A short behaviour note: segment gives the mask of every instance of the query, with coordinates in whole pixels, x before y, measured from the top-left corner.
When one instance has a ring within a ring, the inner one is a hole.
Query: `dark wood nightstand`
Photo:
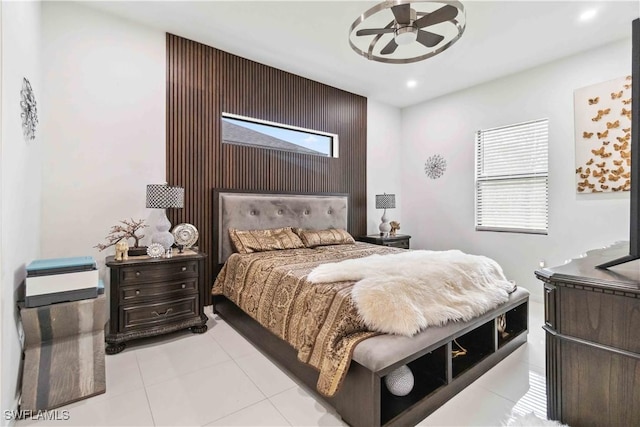
[[[411,237],[410,235],[399,235],[386,237],[382,237],[376,234],[376,235],[359,236],[357,240],[373,244],[392,247],[396,247],[405,249],[409,249],[410,246],[409,241]]]
[[[113,256],[107,257],[106,264],[110,269],[110,309],[109,330],[105,340],[107,343],[106,354],[116,354],[123,350],[127,341],[139,338],[163,334],[191,327],[193,333],[205,333],[207,318],[203,311],[203,306],[207,298],[203,273],[206,254],[192,251],[186,251],[169,258],[151,258],[147,256],[131,257],[126,261],[115,261]]]

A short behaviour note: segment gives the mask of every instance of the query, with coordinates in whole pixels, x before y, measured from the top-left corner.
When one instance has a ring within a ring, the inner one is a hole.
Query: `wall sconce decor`
[[[437,154],[428,158],[425,164],[425,173],[429,178],[434,179],[438,179],[445,173],[447,164],[445,159],[441,155]]]
[[[35,135],[36,125],[38,124],[37,109],[37,105],[31,85],[28,79],[23,78],[23,84],[20,92],[21,96],[20,106],[22,111],[21,115],[22,121],[23,134],[25,139],[30,140],[35,139]]]

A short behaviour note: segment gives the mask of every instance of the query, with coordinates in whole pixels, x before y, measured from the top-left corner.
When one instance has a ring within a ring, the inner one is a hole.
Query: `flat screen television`
[[[597,268],[606,268],[632,261],[640,259],[640,211],[639,207],[640,203],[640,17],[632,22],[632,100],[631,104],[632,108],[631,129],[631,177],[630,200],[630,222],[629,255],[601,264]]]

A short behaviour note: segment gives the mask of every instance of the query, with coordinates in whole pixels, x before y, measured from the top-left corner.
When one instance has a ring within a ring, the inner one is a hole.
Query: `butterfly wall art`
[[[576,164],[576,192],[581,193],[588,193],[630,191],[630,173],[631,99],[631,76],[625,76],[616,79],[575,90],[574,97]]]

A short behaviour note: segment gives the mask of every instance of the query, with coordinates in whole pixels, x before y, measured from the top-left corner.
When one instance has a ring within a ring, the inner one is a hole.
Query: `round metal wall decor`
[[[22,112],[21,114],[24,139],[31,140],[35,139],[36,126],[38,122],[36,102],[32,87],[28,79],[23,78],[23,83],[21,91],[21,99],[20,104]]]
[[[425,164],[425,173],[429,178],[434,179],[440,178],[444,173],[446,169],[446,161],[441,155],[437,154],[428,158]]]

